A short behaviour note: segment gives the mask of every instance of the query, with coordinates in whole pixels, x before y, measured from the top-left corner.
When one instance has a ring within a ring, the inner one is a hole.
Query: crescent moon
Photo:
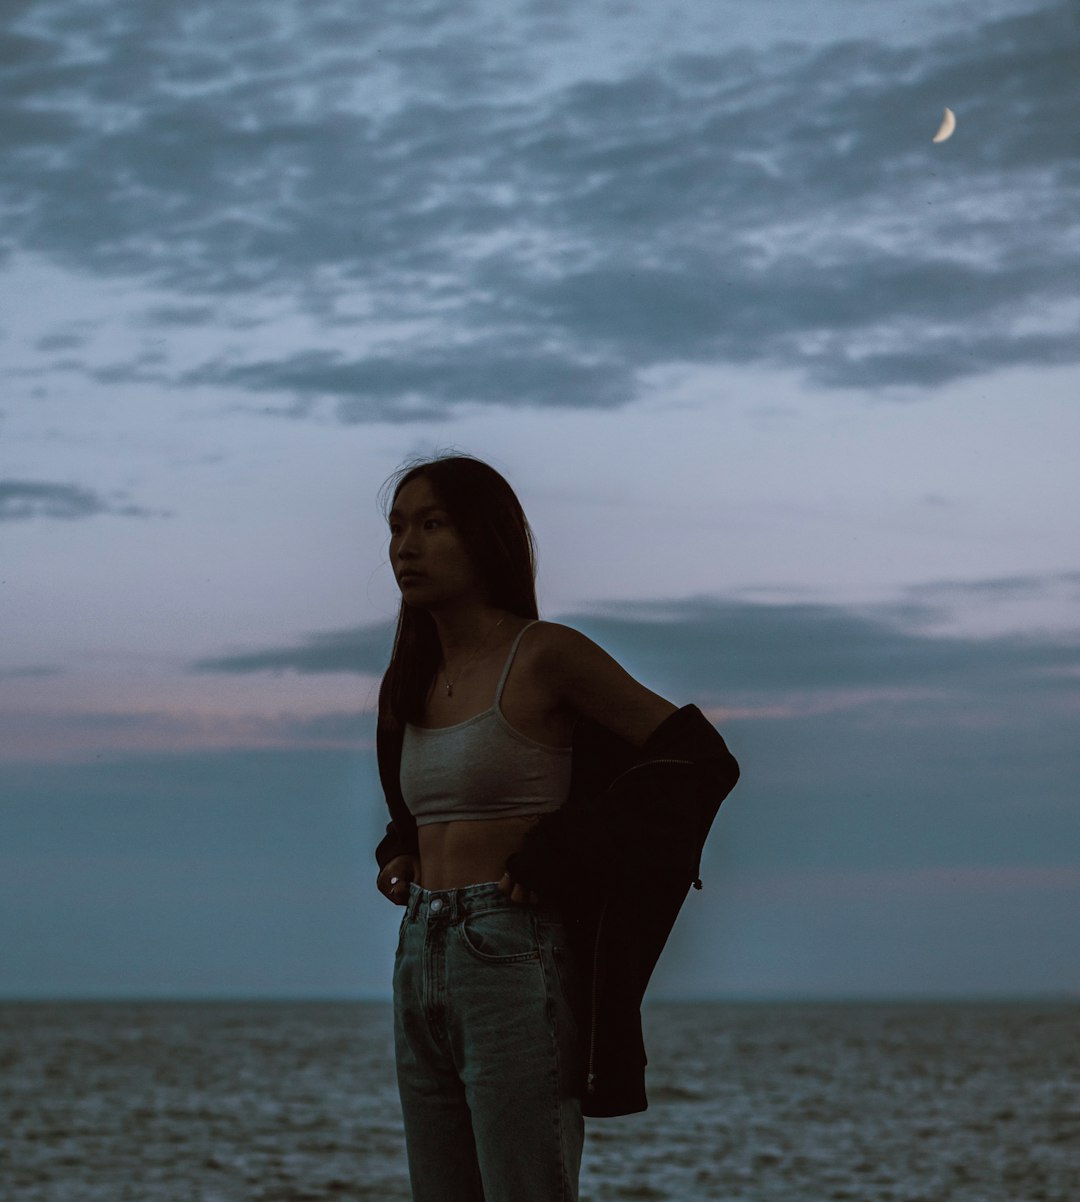
[[[954,132],[956,125],[955,113],[949,108],[945,106],[943,119],[939,128],[932,140],[935,143],[945,142]]]

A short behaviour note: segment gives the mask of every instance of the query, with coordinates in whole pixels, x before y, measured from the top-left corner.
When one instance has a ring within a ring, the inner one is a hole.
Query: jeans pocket
[[[456,927],[460,939],[467,951],[476,959],[488,964],[507,964],[537,960],[540,954],[534,917],[527,907],[515,905],[511,908],[499,908],[468,913]]]

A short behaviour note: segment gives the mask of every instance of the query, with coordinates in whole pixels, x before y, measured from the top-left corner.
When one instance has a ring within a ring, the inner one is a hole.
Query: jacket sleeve
[[[375,857],[380,870],[390,861],[400,855],[404,854],[419,855],[418,843],[415,824],[412,824],[411,830],[402,834],[393,820],[387,824],[386,834],[376,847]]]
[[[527,834],[520,850],[507,858],[506,865],[512,879],[542,896],[558,900],[579,897],[583,882],[604,887],[614,878],[621,830],[617,815],[624,795],[612,791],[609,780],[602,786],[595,774],[590,774],[586,787],[555,812],[545,814]],[[694,877],[698,877],[700,850],[717,809],[739,779],[739,766],[719,733],[694,704],[683,707],[663,721],[639,750],[625,743],[619,756],[617,742],[599,732],[607,741],[603,751],[618,774],[630,766],[651,760],[684,759],[693,763],[699,795],[706,797],[696,851]]]
[[[402,742],[402,735],[380,725],[377,729],[376,743],[379,775],[391,819],[386,828],[386,833],[375,849],[375,857],[380,870],[391,860],[402,854],[419,855],[418,837],[415,819],[404,802],[400,787],[400,766]]]

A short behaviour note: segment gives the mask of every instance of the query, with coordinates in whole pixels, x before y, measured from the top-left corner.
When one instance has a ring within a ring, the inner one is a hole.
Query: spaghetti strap
[[[506,680],[519,643],[526,630],[540,619],[534,619],[520,630],[514,640],[499,680],[495,697],[494,708],[501,712],[501,697]]]

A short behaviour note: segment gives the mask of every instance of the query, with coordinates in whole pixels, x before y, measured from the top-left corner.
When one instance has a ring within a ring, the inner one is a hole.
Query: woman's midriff
[[[428,824],[418,827],[420,874],[416,883],[425,889],[452,889],[501,879],[506,870],[506,859],[520,849],[528,830],[539,821],[539,814],[506,818],[453,821]]]

